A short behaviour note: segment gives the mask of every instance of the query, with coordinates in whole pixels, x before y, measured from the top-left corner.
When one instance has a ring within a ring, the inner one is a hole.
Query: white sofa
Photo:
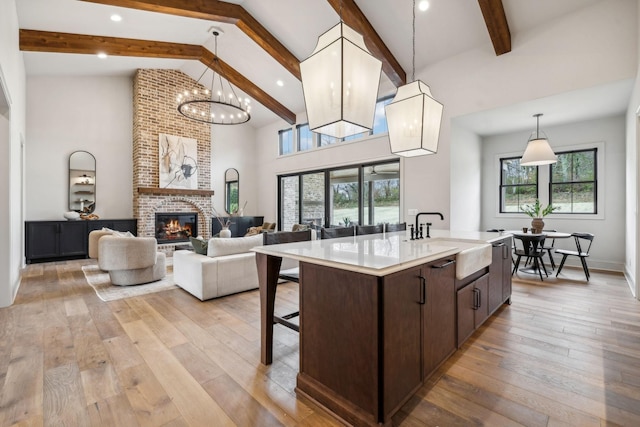
[[[251,251],[252,248],[263,244],[263,238],[262,234],[252,236],[233,238],[213,238],[208,241],[207,255],[202,255],[191,251],[183,250],[175,251],[173,255],[173,271],[175,284],[187,291],[202,301],[244,291],[258,288],[257,266],[255,260],[255,253]],[[283,260],[282,269],[295,267],[297,263],[292,260]]]

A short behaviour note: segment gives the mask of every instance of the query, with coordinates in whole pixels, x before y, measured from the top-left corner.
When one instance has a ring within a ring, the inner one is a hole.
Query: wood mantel
[[[168,188],[146,187],[138,187],[138,193],[142,194],[161,195],[173,195],[196,196],[214,196],[214,190],[188,189]]]

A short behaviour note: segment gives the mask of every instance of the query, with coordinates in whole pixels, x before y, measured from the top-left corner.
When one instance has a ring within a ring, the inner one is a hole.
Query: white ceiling
[[[225,33],[218,39],[218,54],[226,62],[293,112],[304,112],[301,83],[234,25],[72,0],[18,0],[17,6],[20,29],[29,29],[204,45],[213,52],[213,38],[210,33],[212,25],[221,28]],[[419,70],[444,59],[478,47],[492,46],[477,0],[430,0],[430,9],[425,12],[416,11],[416,47],[415,68]],[[238,0],[229,2],[240,4],[300,60],[305,59],[314,49],[318,36],[338,22],[338,15],[326,0]],[[458,119],[460,124],[483,135],[531,127],[531,114],[542,112],[558,121],[581,120],[588,114],[606,115],[623,111],[629,98],[626,82],[593,89],[601,101],[586,106],[585,94],[573,93],[552,100],[559,113],[553,115],[543,99],[520,106],[483,113]],[[100,59],[93,55],[24,52],[27,76],[87,76],[132,75],[136,68],[168,68],[179,69],[196,79],[203,73],[204,65],[197,61],[123,57]],[[355,0],[359,6],[411,79],[412,59],[412,0]],[[527,31],[603,0],[503,0],[512,38],[520,32]],[[278,121],[278,116],[254,102],[250,124],[257,127]],[[124,19],[117,24],[109,19],[114,12]],[[390,87],[390,81],[383,74],[380,87]],[[285,82],[283,87],[276,85],[277,79]]]

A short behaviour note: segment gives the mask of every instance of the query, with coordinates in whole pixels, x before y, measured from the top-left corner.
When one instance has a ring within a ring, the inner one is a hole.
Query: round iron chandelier
[[[243,98],[237,95],[229,80],[222,74],[222,70],[217,53],[217,39],[220,34],[220,30],[214,29],[212,33],[215,38],[215,49],[212,61],[205,69],[197,81],[193,89],[184,91],[177,96],[178,110],[182,115],[190,119],[206,123],[220,125],[234,125],[249,122],[251,106],[249,98]],[[201,82],[210,68],[212,72],[211,82],[208,88]]]

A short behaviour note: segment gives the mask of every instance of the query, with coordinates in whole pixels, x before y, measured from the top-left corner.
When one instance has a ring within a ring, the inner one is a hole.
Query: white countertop
[[[369,274],[381,276],[442,258],[454,255],[464,250],[481,247],[496,240],[502,239],[506,236],[498,233],[439,230],[431,230],[429,238],[410,241],[408,231],[364,235],[333,239],[317,240],[255,247],[253,251],[270,255],[295,259],[316,264]]]

